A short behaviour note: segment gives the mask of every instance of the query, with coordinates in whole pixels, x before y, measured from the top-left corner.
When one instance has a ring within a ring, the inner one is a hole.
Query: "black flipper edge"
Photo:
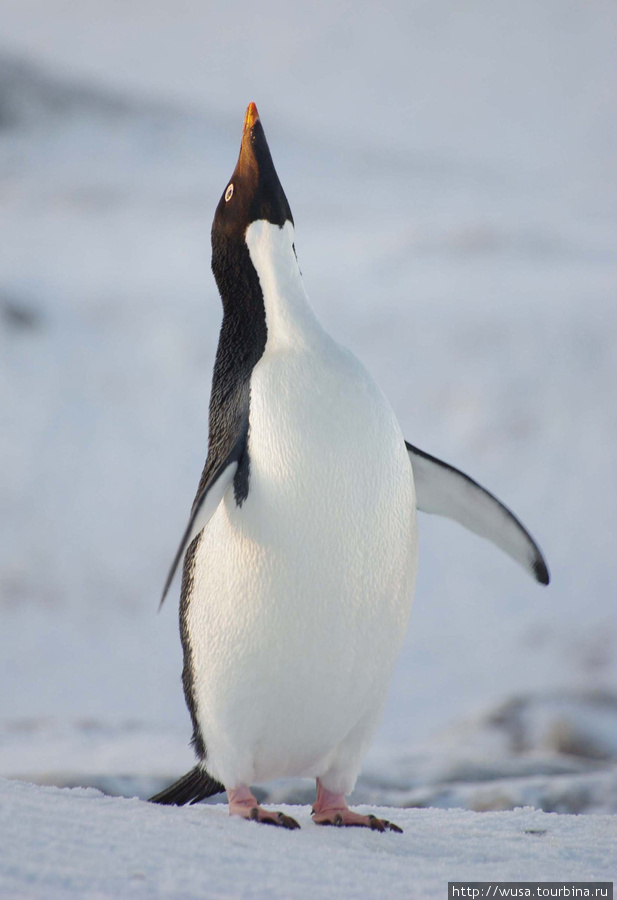
[[[159,605],[159,610],[163,604],[177,568],[187,549],[191,543],[208,523],[225,494],[232,484],[239,466],[240,458],[244,449],[245,440],[238,442],[229,454],[214,471],[193,506],[190,517],[167,577]]]
[[[488,539],[525,568],[540,584],[548,585],[550,578],[546,562],[537,544],[516,516],[492,494],[467,475],[444,462],[405,442],[412,466],[416,491],[417,510],[450,518],[482,537]]]

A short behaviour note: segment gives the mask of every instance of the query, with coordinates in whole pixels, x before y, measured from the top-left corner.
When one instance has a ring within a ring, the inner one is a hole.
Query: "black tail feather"
[[[209,775],[201,766],[197,766],[169,787],[150,798],[149,802],[167,805],[175,805],[182,806],[189,802],[194,804],[208,797],[225,791],[224,786]]]

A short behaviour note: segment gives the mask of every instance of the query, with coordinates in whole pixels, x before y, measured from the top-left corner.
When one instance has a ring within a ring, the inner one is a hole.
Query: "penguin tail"
[[[209,775],[201,766],[197,765],[180,779],[164,790],[150,798],[149,802],[166,805],[174,805],[181,806],[189,803],[194,804],[208,797],[225,791],[224,786]]]

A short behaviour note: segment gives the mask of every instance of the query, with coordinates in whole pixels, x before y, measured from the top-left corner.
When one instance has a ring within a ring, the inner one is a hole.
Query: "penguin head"
[[[216,210],[212,228],[213,247],[218,241],[243,239],[247,229],[253,221],[264,220],[281,228],[287,220],[293,223],[292,214],[286,197],[277,175],[255,103],[251,102],[248,106],[245,117],[239,156],[235,169],[224,190]]]
[[[234,172],[226,185],[216,210],[212,227],[212,269],[225,308],[254,306],[260,302],[261,294],[258,278],[251,261],[246,241],[247,232],[253,222],[264,222],[282,229],[288,221],[293,231],[293,217],[286,197],[276,172],[255,103],[248,105],[245,117],[239,156]]]

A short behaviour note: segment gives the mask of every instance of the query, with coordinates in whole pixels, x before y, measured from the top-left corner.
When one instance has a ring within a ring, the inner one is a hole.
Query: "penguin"
[[[300,826],[291,816],[261,807],[250,785],[295,775],[317,780],[311,820],[318,825],[366,827],[378,831],[401,831],[393,822],[352,811],[346,803],[380,718],[391,676],[407,628],[417,570],[417,510],[449,517],[500,547],[543,584],[549,584],[548,568],[536,543],[513,513],[472,478],[406,442],[392,407],[359,360],[324,331],[308,302],[295,250],[293,214],[278,178],[255,103],[246,111],[238,162],[217,206],[212,228],[212,268],[224,310],[211,391],[208,454],[189,520],[165,584],[161,605],[183,558],[180,628],[184,657],[183,686],[193,726],[192,742],[199,762],[192,771],[150,800],[154,803],[184,805],[226,790],[230,814],[293,830]]]

